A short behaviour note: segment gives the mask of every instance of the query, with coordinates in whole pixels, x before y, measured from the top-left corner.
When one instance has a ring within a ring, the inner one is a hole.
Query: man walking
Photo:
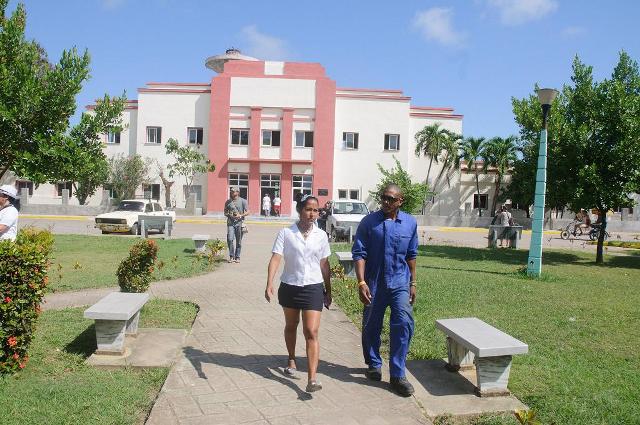
[[[231,198],[225,202],[224,213],[227,218],[227,240],[229,252],[229,263],[233,262],[238,263],[240,262],[241,247],[242,236],[243,238],[242,225],[245,217],[249,214],[247,201],[239,196],[239,191],[236,187],[231,190]]]
[[[409,396],[414,393],[414,389],[405,376],[405,362],[414,328],[412,306],[416,298],[416,262],[418,242],[416,220],[409,214],[399,211],[404,199],[400,186],[389,184],[383,190],[381,197],[381,210],[370,214],[362,220],[357,230],[352,250],[360,299],[364,305],[362,335],[363,356],[368,368],[366,375],[371,380],[380,381],[382,377],[381,371],[382,359],[380,355],[381,335],[384,316],[387,306],[391,308],[390,323],[390,384],[397,393],[403,396]]]

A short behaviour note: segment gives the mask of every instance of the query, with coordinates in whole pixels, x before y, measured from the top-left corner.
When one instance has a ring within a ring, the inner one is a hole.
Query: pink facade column
[[[208,157],[216,166],[215,172],[208,174],[207,212],[222,212],[224,208],[224,203],[228,196],[228,177],[229,125],[230,101],[231,78],[222,74],[213,78],[211,84],[210,111]]]
[[[327,189],[327,195],[318,196],[321,207],[326,202],[330,200],[333,192],[334,137],[335,131],[335,113],[336,91],[336,82],[326,78],[320,78],[316,80],[316,106],[315,115],[314,138],[313,167],[313,182],[314,194],[318,195],[318,189]]]
[[[280,155],[281,159],[290,160],[292,156],[293,124],[293,109],[285,108],[283,109],[282,126],[281,138]]]
[[[295,217],[296,213],[291,211],[292,200],[292,167],[291,163],[282,163],[282,170],[280,188],[280,196],[282,201],[281,208],[281,215],[291,215]]]
[[[260,184],[260,164],[257,162],[250,162],[249,179],[249,184],[248,193],[249,201],[248,201],[251,214],[260,214],[261,207]]]
[[[249,146],[249,158],[254,159],[259,159],[260,155],[261,135],[261,122],[262,108],[252,106],[250,116]]]

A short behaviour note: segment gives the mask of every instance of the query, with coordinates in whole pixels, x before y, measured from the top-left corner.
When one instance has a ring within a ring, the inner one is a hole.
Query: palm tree
[[[446,144],[451,134],[448,130],[441,128],[439,123],[434,123],[434,124],[426,126],[415,135],[416,144],[415,155],[419,157],[424,155],[429,157],[429,164],[425,181],[425,182],[429,187],[429,178],[432,165],[434,161],[438,164],[439,160],[438,157],[443,148]],[[423,203],[423,214],[424,212],[424,201]]]
[[[473,168],[474,169],[478,199],[477,203],[479,216],[481,217],[482,213],[480,201],[479,174],[478,165],[478,160],[485,159],[486,153],[486,145],[484,137],[470,137],[463,139],[459,146],[460,152],[457,162],[464,160],[467,166],[467,173]]]
[[[495,193],[492,205],[492,211],[495,212],[499,193],[501,188],[503,177],[508,171],[512,165],[517,159],[517,138],[514,136],[510,136],[506,138],[496,137],[489,140],[487,144],[486,153],[487,160],[484,167],[490,166],[495,167],[496,171]]]
[[[461,140],[463,139],[461,135],[448,131],[448,136],[443,145],[440,159],[442,162],[442,167],[434,183],[434,190],[443,175],[445,175],[449,183],[449,172],[452,168],[457,167],[458,163],[459,145]]]

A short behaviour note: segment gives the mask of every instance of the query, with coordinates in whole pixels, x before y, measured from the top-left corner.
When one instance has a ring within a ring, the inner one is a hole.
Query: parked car
[[[101,230],[103,234],[114,232],[117,233],[129,233],[135,235],[140,234],[140,229],[138,221],[138,215],[171,216],[174,223],[176,219],[175,211],[163,210],[162,206],[155,200],[143,199],[133,199],[131,200],[122,200],[115,211],[98,215],[95,219],[95,227]],[[165,228],[156,228],[156,230],[163,232]]]
[[[331,207],[327,216],[326,223],[326,231],[332,241],[348,240],[350,235],[353,237],[361,220],[370,212],[365,203],[356,200],[338,199],[331,202]]]

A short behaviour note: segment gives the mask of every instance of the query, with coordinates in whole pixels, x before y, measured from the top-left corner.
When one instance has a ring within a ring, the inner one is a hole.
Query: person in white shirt
[[[318,199],[310,195],[305,195],[295,207],[301,219],[290,227],[280,230],[273,246],[271,259],[268,266],[268,273],[265,297],[269,303],[274,296],[273,280],[283,257],[285,262],[278,293],[278,300],[284,311],[285,321],[284,337],[288,353],[288,363],[284,370],[285,375],[296,378],[296,363],[295,354],[297,327],[302,314],[303,332],[305,337],[308,363],[308,377],[307,392],[313,392],[322,389],[322,385],[317,381],[316,376],[319,359],[319,346],[318,333],[323,305],[328,308],[332,301],[331,294],[330,269],[328,258],[331,254],[327,234],[314,225],[319,213]]]
[[[16,188],[10,185],[2,185],[0,188],[0,240],[10,240],[15,241],[17,235],[18,219],[18,212],[14,204],[17,199],[17,192]]]
[[[281,202],[282,202],[281,199],[277,193],[276,194],[273,200],[273,207],[275,215],[279,217],[280,216]]]
[[[271,204],[271,199],[269,195],[270,194],[265,194],[265,195],[262,200],[262,209],[265,216],[270,216]]]

